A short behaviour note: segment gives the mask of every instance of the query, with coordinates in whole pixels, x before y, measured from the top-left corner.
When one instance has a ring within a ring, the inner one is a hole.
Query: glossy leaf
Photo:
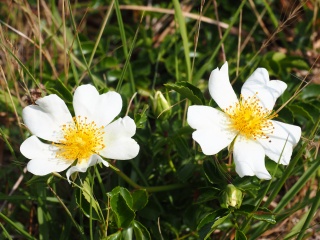
[[[135,220],[132,223],[133,228],[134,232],[135,238],[141,240],[150,240],[151,238],[150,234],[146,227],[144,226],[139,222]]]
[[[163,84],[169,89],[174,90],[180,94],[182,95],[180,96],[187,98],[193,103],[198,105],[202,105],[205,103],[203,95],[199,88],[198,88],[191,84],[187,82],[181,81],[182,82],[172,83]]]
[[[140,190],[135,190],[135,191],[131,193],[133,201],[133,210],[135,210],[136,211],[144,208],[148,202],[148,195],[147,191],[143,189],[138,189]]]

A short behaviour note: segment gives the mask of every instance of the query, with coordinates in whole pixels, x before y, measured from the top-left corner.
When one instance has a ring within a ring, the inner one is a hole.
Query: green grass
[[[116,0],[104,1],[65,1],[63,6],[51,1],[0,2],[0,148],[0,239],[203,239],[255,239],[262,236],[266,239],[310,239],[319,234],[319,122],[320,116],[319,47],[319,3],[315,1],[217,1],[217,10],[213,1],[173,2],[155,1],[149,6],[140,1],[124,2]],[[139,156],[129,161],[109,161],[112,165],[109,169],[99,165],[89,168],[87,172],[78,174],[74,184],[67,184],[65,172],[39,177],[25,171],[28,160],[19,152],[20,145],[30,135],[22,119],[22,109],[48,94],[56,94],[64,100],[71,111],[73,93],[77,86],[88,83],[94,85],[101,94],[111,89],[121,94],[124,103],[120,117],[127,115],[136,121],[137,131],[134,138],[140,146]],[[272,79],[279,79],[287,83],[288,88],[275,105],[279,121],[301,126],[302,138],[294,149],[290,164],[286,167],[266,159],[267,170],[274,176],[272,181],[262,181],[255,177],[239,178],[226,148],[215,156],[204,156],[199,145],[192,140],[192,131],[186,121],[188,106],[198,104],[216,107],[208,92],[208,81],[211,70],[222,66],[225,57],[228,62],[230,78],[236,93],[240,93],[241,85],[257,67],[266,67]],[[240,209],[225,209],[220,206],[221,197],[227,184],[233,184],[242,191],[244,198]],[[156,91],[162,92],[172,110],[163,112],[153,108]]]

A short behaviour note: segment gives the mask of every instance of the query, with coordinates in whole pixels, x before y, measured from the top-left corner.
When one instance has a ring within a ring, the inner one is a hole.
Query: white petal
[[[72,174],[75,172],[86,172],[88,168],[96,164],[101,162],[107,167],[110,165],[98,155],[94,154],[88,159],[89,160],[84,159],[81,161],[78,160],[77,164],[68,169],[68,170],[66,173],[67,178],[69,183],[71,183],[70,178],[71,174]]]
[[[263,147],[257,142],[245,139],[244,137],[238,136],[234,144],[233,154],[236,168],[236,171],[240,177],[247,176],[251,176],[255,175],[261,179],[271,179],[271,176],[266,169],[265,164],[265,153]]]
[[[230,144],[236,135],[234,132],[228,131],[224,129],[211,127],[213,128],[196,130],[197,131],[193,132],[192,137],[200,146],[202,150],[202,152],[206,155],[213,155],[217,153]]]
[[[203,106],[193,105],[188,108],[187,117],[187,121],[190,126],[195,129],[204,129],[211,128],[212,126],[219,125],[217,126],[223,128],[226,126],[226,122],[228,122],[229,117],[223,112],[211,107],[207,106]]]
[[[279,96],[283,94],[287,86],[287,84],[282,81],[278,80],[274,80],[270,81],[268,71],[264,68],[257,68],[253,73],[246,81],[242,87],[241,92],[242,96],[246,98],[250,96],[256,95],[259,99],[261,101],[261,105],[265,108],[272,110],[276,101]]]
[[[100,96],[98,92],[94,86],[90,85],[82,85],[76,89],[74,95],[73,104],[76,116],[87,117],[90,121],[94,121],[99,126],[105,126],[111,122],[120,112],[122,107],[122,100],[120,94],[110,91],[101,95]]]
[[[105,143],[106,148],[99,152],[103,156],[107,158],[119,160],[124,160],[131,159],[137,156],[139,150],[139,146],[134,139],[130,138],[135,134],[136,130],[136,126],[134,122],[130,117],[126,116],[124,119],[120,118],[115,121],[106,127],[105,128]]]
[[[68,161],[56,158],[57,147],[50,144],[46,144],[41,142],[36,136],[32,136],[25,140],[20,147],[20,150],[23,155],[28,158],[31,159],[28,163],[27,168],[28,171],[36,175],[42,176],[54,172],[60,172],[64,170],[69,167],[72,163],[72,161]]]
[[[236,133],[232,131],[228,128],[229,118],[226,114],[221,111],[215,109],[211,107],[205,106],[197,106],[195,105],[188,108],[187,119],[188,123],[192,128],[197,129],[192,135],[193,139],[199,144],[202,150],[205,155],[212,155],[217,153],[224,148],[229,145],[236,135]]]
[[[59,138],[59,134],[61,130],[61,126],[67,123],[72,122],[72,117],[65,103],[57,95],[53,94],[37,100],[36,103],[38,105],[31,105],[24,108],[22,114],[23,119],[25,124],[31,132],[33,134],[43,139],[50,141],[57,141]]]
[[[275,128],[273,134],[269,134],[269,139],[259,139],[260,144],[264,147],[266,155],[273,161],[278,162],[281,154],[280,164],[288,165],[290,161],[292,153],[293,147],[298,143],[301,136],[301,128],[297,126],[284,123],[272,120],[271,120]]]
[[[233,89],[229,80],[228,69],[228,64],[226,61],[225,63],[221,68],[220,70],[217,68],[211,72],[211,74],[209,80],[209,91],[212,97],[221,109],[226,109],[227,107],[235,105],[238,101],[237,97]]]

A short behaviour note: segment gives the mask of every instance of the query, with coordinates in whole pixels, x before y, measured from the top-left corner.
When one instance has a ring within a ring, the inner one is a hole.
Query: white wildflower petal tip
[[[265,155],[263,147],[258,143],[251,140],[248,140],[240,136],[235,140],[234,146],[233,153],[236,169],[236,171],[240,177],[247,176],[252,176],[256,175],[259,179],[267,179],[265,180],[271,179],[271,176],[266,169],[265,164]]]
[[[56,159],[56,154],[57,148],[52,145],[43,143],[35,136],[31,136],[23,142],[20,148],[21,153],[27,158],[31,159],[27,165],[27,170],[35,175],[43,176],[53,172],[59,172],[63,171],[69,167],[72,163],[72,162],[57,158]]]
[[[104,136],[105,141],[104,143],[106,147],[99,153],[105,157],[110,159],[121,160],[126,160],[134,158],[137,156],[140,148],[136,141],[131,138],[136,132],[136,126],[134,121],[129,117],[127,116],[123,118],[120,118],[105,127],[105,138]]]
[[[24,108],[22,112],[22,115],[24,123],[27,126],[31,133],[45,140],[52,141],[57,141],[58,138],[57,133],[59,132],[62,125],[72,121],[72,117],[66,105],[61,98],[54,94],[53,94],[37,100],[36,103],[38,105],[31,105]]]
[[[70,178],[71,175],[75,172],[86,172],[88,168],[96,164],[101,162],[104,166],[108,167],[110,165],[98,155],[97,154],[93,154],[89,159],[86,159],[78,160],[77,164],[74,166],[70,167],[66,173],[67,179],[69,183],[71,183]]]
[[[120,112],[122,108],[122,100],[120,94],[112,91],[100,95],[94,86],[87,84],[89,85],[83,85],[77,88],[74,94],[73,104],[75,111],[76,116],[86,116],[90,121],[94,121],[98,126],[105,126],[111,122]]]
[[[260,144],[262,145],[265,150],[266,155],[272,160],[281,164],[288,165],[290,161],[294,145],[295,146],[299,141],[301,136],[301,128],[297,126],[284,123],[272,120],[273,126],[274,126],[274,130],[272,134],[270,134],[268,139],[259,139]]]
[[[263,68],[257,68],[253,73],[246,81],[242,86],[241,93],[243,97],[247,98],[251,96],[256,95],[260,101],[262,106],[267,109],[272,110],[278,97],[283,94],[288,85],[282,81],[278,80],[271,80],[270,82],[268,71]]]
[[[222,66],[220,70],[217,68],[211,72],[208,85],[209,85],[209,91],[212,97],[221,109],[225,109],[228,107],[233,105],[238,102],[238,100],[229,80],[228,69],[228,64],[226,61],[223,66]]]

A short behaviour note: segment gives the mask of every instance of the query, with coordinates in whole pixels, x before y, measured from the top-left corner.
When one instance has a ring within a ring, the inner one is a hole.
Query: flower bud
[[[228,184],[224,191],[223,192],[221,197],[221,201],[220,203],[221,207],[226,208],[232,207],[233,208],[237,208],[237,209],[241,206],[243,197],[242,191],[238,189],[232,184]]]
[[[153,112],[156,118],[158,118],[162,120],[165,120],[169,118],[171,114],[171,106],[169,102],[168,102],[160,91],[157,91],[153,99],[153,105],[152,103]]]

